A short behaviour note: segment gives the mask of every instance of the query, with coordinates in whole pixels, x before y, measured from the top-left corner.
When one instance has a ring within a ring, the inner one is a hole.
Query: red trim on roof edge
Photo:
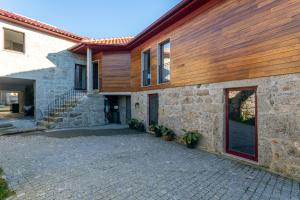
[[[215,3],[223,1],[224,0],[184,0],[178,4],[161,17],[149,26],[143,31],[139,34],[131,41],[129,43],[127,47],[131,49],[141,44],[147,40],[154,36],[166,28],[175,23],[197,9],[209,2],[214,2],[211,4]]]
[[[212,2],[211,6],[224,0],[184,0],[178,4],[157,20],[149,26],[143,31],[139,34],[131,41],[127,44],[111,44],[107,45],[82,42],[70,48],[69,50],[76,53],[84,53],[88,47],[94,50],[94,52],[109,50],[123,51],[132,49],[136,47],[165,29],[166,28],[175,23],[189,14],[200,7],[203,6],[209,2]],[[38,21],[25,17],[0,9],[0,19],[1,19],[40,31],[75,42],[79,42],[84,38],[69,32],[64,31],[55,27],[48,25]]]
[[[129,50],[126,45],[119,45],[115,44],[109,45],[102,45],[96,44],[84,43],[80,43],[76,45],[68,49],[68,50],[74,52],[72,53],[85,54],[87,52],[87,48],[88,48],[92,49],[93,53],[97,53],[103,51],[129,51]]]
[[[45,24],[41,22],[35,20],[9,12],[2,9],[0,9],[0,19],[7,21],[30,28],[43,32],[59,37],[75,42],[79,42],[84,38],[80,36],[74,34],[55,27],[50,25]]]
[[[165,14],[149,26],[143,31],[131,40],[128,44],[122,45],[99,45],[83,43],[78,44],[70,48],[69,50],[75,53],[79,53],[84,54],[87,47],[91,48],[95,52],[106,51],[107,49],[110,50],[112,49],[117,51],[126,50],[130,50],[140,45],[165,29],[178,21],[183,18],[197,9],[202,7],[203,12],[218,3],[225,0],[184,0],[178,4]]]

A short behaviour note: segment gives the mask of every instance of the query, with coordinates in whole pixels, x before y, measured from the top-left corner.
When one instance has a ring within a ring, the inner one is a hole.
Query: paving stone
[[[132,134],[128,135],[98,136],[56,137],[40,136],[36,135],[1,137],[0,142],[0,162],[11,187],[18,193],[10,199],[14,200],[51,199],[63,199],[86,200],[101,199],[124,200],[166,200],[207,199],[212,200],[227,199],[288,199],[299,200],[299,182],[258,169],[253,168],[244,164],[202,151],[188,149],[174,142],[168,142],[146,134]]]

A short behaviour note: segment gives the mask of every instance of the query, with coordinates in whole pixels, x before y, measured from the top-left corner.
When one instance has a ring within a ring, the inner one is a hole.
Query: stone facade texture
[[[35,80],[35,96],[36,118],[40,119],[48,104],[54,100],[56,96],[64,93],[74,87],[74,72],[75,64],[85,64],[86,62],[85,56],[76,55],[68,51],[67,49],[76,44],[70,41],[53,36],[37,31],[4,21],[0,21],[0,28],[6,28],[18,31],[25,34],[25,52],[23,53],[9,51],[1,49],[0,52],[1,67],[0,76]],[[0,31],[0,46],[4,46],[3,42],[4,40],[3,31]]]
[[[120,122],[121,124],[125,124],[127,123],[126,118],[126,96],[119,96],[118,101],[119,106],[120,118]]]
[[[155,93],[159,93],[159,123],[173,129],[179,137],[183,134],[182,129],[193,130],[199,130],[203,136],[201,141],[199,147],[208,151],[221,154],[225,154],[225,94],[224,89],[227,88],[257,86],[258,150],[258,164],[279,173],[300,178],[300,74],[285,75],[244,80],[181,87],[132,93],[132,117],[142,120],[147,124],[148,108],[148,94]]]
[[[62,120],[56,124],[55,128],[70,128],[87,127],[100,126],[105,124],[104,107],[104,99],[103,95],[97,94],[89,94],[85,96],[84,96],[76,106],[67,112],[62,116]]]

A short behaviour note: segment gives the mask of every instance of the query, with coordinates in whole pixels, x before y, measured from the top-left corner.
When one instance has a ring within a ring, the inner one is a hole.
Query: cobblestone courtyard
[[[53,199],[61,200],[68,199],[88,200],[97,199],[129,200],[133,199],[148,200],[179,200],[207,199],[211,200],[218,199],[285,199],[299,199],[299,183],[295,181],[275,175],[263,170],[259,170],[229,159],[198,150],[191,150],[182,145],[171,142],[166,142],[161,139],[145,134],[116,135],[110,136],[99,136],[90,134],[83,136],[69,137],[33,136],[22,136],[0,137],[0,163],[12,188],[16,191],[17,195],[10,199],[30,200]],[[121,130],[125,132],[130,130]]]

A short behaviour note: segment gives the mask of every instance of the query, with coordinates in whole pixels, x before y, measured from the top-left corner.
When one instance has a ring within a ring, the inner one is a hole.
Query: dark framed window
[[[170,65],[171,59],[170,50],[171,46],[169,38],[168,40],[167,40],[163,42],[158,45],[158,83],[165,83],[170,81]]]
[[[4,28],[4,49],[9,50],[20,52],[25,52],[25,34],[21,32],[16,31]]]
[[[150,49],[148,50],[143,52],[142,55],[142,85],[145,86],[149,86],[151,82],[151,58]]]
[[[80,90],[86,90],[87,88],[87,69],[85,65],[75,64],[75,89]]]
[[[98,61],[94,61],[93,64],[93,89],[99,89],[99,81],[98,76],[99,78],[98,69]]]

